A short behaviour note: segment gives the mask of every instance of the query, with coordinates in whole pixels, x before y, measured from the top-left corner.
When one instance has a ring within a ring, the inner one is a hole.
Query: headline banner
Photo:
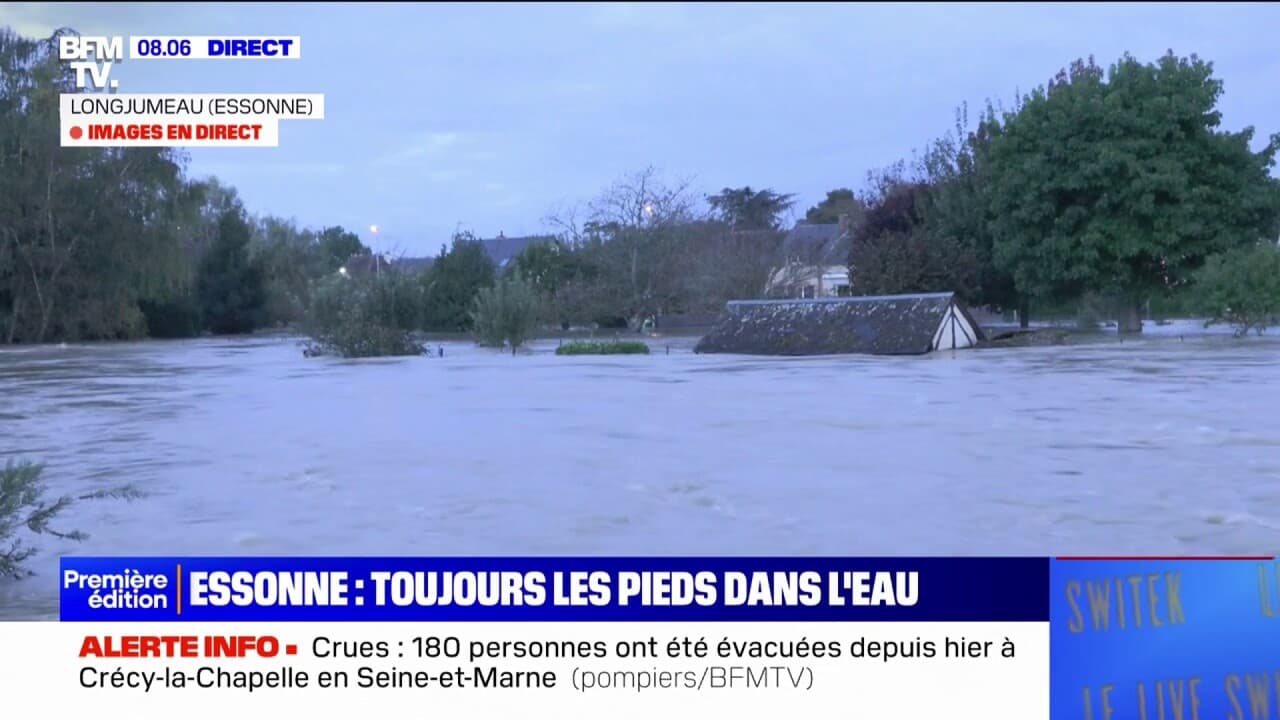
[[[810,621],[1047,622],[1049,561],[1036,558],[398,558],[93,558],[67,557],[60,562],[61,621],[278,621],[282,622],[513,621],[675,621]]]

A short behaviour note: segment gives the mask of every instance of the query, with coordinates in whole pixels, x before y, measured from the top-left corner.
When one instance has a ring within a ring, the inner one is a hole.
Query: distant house
[[[411,273],[424,272],[432,266],[436,258],[432,257],[403,257],[393,260],[393,265],[397,268]]]
[[[934,294],[840,298],[742,301],[730,302],[717,324],[695,347],[695,352],[793,356],[843,354],[918,355],[940,350],[971,348],[985,339],[980,326],[952,292]]]
[[[789,231],[784,241],[782,263],[771,274],[765,294],[773,298],[789,298],[806,299],[848,296],[850,287],[848,260],[851,238],[851,226],[847,215],[842,215],[838,224],[812,224],[802,221]]]
[[[507,237],[500,232],[497,237],[484,239],[480,241],[499,274],[505,270],[525,248],[538,242],[551,241],[550,237],[542,236]],[[395,267],[413,272],[425,272],[435,263],[436,257],[404,257],[392,261]]]
[[[341,275],[352,277],[363,277],[387,271],[392,267],[392,261],[382,255],[376,254],[358,254],[351,256],[348,260],[338,271]]]
[[[499,275],[529,246],[541,242],[549,242],[553,239],[548,236],[534,236],[506,237],[501,231],[497,237],[481,240]]]

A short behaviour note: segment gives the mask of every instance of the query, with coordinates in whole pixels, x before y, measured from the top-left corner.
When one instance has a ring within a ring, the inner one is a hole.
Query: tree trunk
[[[51,302],[47,305],[42,302],[40,312],[41,310],[39,327],[35,339],[35,344],[40,344],[44,343],[48,328],[50,317],[52,313]]]
[[[12,314],[10,320],[6,344],[12,345],[16,336],[16,332],[20,318],[21,306],[21,295],[15,292],[13,300]]]
[[[1143,323],[1142,302],[1135,300],[1126,300],[1121,303],[1118,321],[1118,334],[1141,334]]]
[[[1025,299],[1020,301],[1018,309],[1018,317],[1021,330],[1022,329],[1029,329],[1029,301]]]

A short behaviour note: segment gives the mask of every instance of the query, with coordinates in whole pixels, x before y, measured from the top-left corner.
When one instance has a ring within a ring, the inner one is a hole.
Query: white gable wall
[[[977,330],[957,308],[954,302],[947,309],[933,338],[933,351],[968,348],[976,345]]]

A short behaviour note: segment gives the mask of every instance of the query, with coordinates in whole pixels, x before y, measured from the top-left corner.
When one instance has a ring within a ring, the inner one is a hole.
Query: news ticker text
[[[522,718],[696,716],[721,713],[750,719],[800,709],[840,706],[858,709],[860,716],[938,716],[952,707],[985,707],[989,718],[1028,720],[1048,717],[1048,629],[1045,623],[728,623],[519,623],[297,623],[266,630],[262,624],[194,623],[173,634],[151,622],[90,630],[83,624],[0,624],[0,641],[25,653],[13,686],[22,695],[43,687],[44,708],[61,713],[93,708],[99,717],[141,719],[244,711],[255,718],[282,708],[328,717],[348,712],[393,712],[410,717],[455,716],[465,712],[485,717],[517,710]],[[913,692],[926,677],[934,693]]]

